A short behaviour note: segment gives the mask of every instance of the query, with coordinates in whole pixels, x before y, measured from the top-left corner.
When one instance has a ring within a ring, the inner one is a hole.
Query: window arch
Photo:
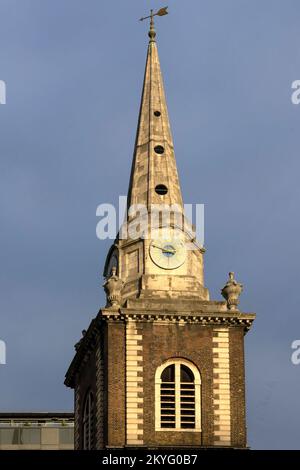
[[[155,427],[156,431],[191,431],[189,432],[201,431],[201,379],[199,371],[194,364],[184,359],[179,358],[177,359],[170,359],[157,368],[155,376]]]
[[[83,417],[83,450],[89,450],[93,449],[94,435],[94,399],[93,395],[91,391],[89,391],[86,396],[84,404]]]

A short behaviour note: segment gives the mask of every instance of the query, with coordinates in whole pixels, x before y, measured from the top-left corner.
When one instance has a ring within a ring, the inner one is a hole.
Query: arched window
[[[84,405],[83,420],[83,450],[89,450],[93,449],[94,435],[94,400],[92,392],[88,392],[85,401]]]
[[[161,430],[180,431],[201,431],[201,379],[199,371],[195,365],[183,359],[170,359],[157,368],[155,378],[155,427],[157,431]]]

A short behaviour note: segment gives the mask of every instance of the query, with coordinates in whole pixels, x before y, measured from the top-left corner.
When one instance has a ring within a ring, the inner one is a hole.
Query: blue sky
[[[105,256],[111,242],[96,239],[96,207],[103,202],[116,203],[119,195],[126,194],[135,135],[147,44],[147,25],[136,21],[151,9],[165,6],[159,1],[136,0],[108,2],[96,0],[0,0],[0,78],[7,84],[7,105],[0,105],[0,338],[7,343],[7,366],[0,366],[0,410],[70,410],[73,403],[72,392],[63,386],[64,374],[73,355],[73,345],[104,302],[102,272]],[[291,83],[300,78],[300,56],[299,35],[300,3],[296,0],[192,0],[188,2],[169,0],[169,17],[157,19],[157,35],[184,202],[205,204],[206,285],[214,299],[220,299],[220,290],[232,269],[245,287],[241,300],[241,310],[257,312],[257,319],[246,339],[247,369],[248,439],[253,448],[299,448],[299,417],[300,367],[291,364],[291,342],[300,338],[299,284],[300,273],[299,254],[299,149],[300,107],[291,103]]]

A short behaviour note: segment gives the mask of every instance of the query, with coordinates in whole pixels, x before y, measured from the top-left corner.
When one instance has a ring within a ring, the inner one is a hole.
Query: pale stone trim
[[[128,353],[126,356],[127,362],[130,361],[139,361],[139,357],[140,357],[142,356],[138,356],[135,354]]]
[[[129,392],[125,395],[127,395],[127,397],[138,398],[136,390],[135,392]]]
[[[143,445],[143,408],[139,408],[139,404],[143,404],[143,398],[139,397],[138,394],[143,392],[143,377],[140,375],[143,370],[143,346],[137,343],[142,341],[141,331],[135,321],[128,320],[126,327],[126,437],[127,445]]]
[[[218,353],[218,357],[221,359],[222,358],[229,358],[229,354],[227,352],[223,352],[219,351],[216,353]],[[214,359],[216,359],[215,357]]]
[[[130,364],[130,366],[127,362],[127,367],[128,371],[143,371],[143,367],[141,366],[134,366]]]
[[[222,372],[217,375],[219,375],[219,379],[229,379],[229,372],[227,373]]]
[[[134,385],[135,386],[132,386],[128,385],[127,390],[131,392],[143,392],[143,387]]]
[[[230,382],[229,378],[230,374],[229,351],[229,328],[215,328],[213,332],[213,372],[214,376],[213,383],[214,388],[213,393],[213,404],[217,405],[217,409],[214,409],[214,424],[215,428],[214,433],[214,445],[230,446],[231,444],[230,396]]]
[[[138,371],[136,370],[128,370],[127,368],[127,376],[130,377],[138,377]]]
[[[216,374],[220,374],[224,373],[227,369],[228,368],[221,367],[217,367],[215,368],[214,366],[214,373]]]
[[[135,407],[137,408],[129,408],[128,411],[127,416],[128,414],[128,418],[133,418],[137,420],[138,419],[142,419],[143,417],[143,410],[141,406],[141,408]]]
[[[229,339],[222,337],[224,338],[218,338],[220,337],[213,336],[213,350],[225,349],[227,344],[229,344]]]
[[[220,382],[218,383],[218,387],[221,391],[222,389],[224,390],[228,390],[229,382],[228,380],[226,383],[222,383]]]
[[[227,359],[222,358],[220,361],[220,359],[215,361],[213,361],[213,364],[214,368],[219,370],[219,373],[228,373],[228,368],[227,368],[229,360],[229,358]],[[218,373],[217,371],[216,373]]]
[[[129,397],[127,397],[126,402],[128,405],[129,407],[129,403],[143,403],[143,398]]]
[[[130,351],[134,352],[138,350],[141,351],[143,350],[143,348],[140,344],[140,346],[136,345],[127,345],[126,348],[129,352]]]
[[[127,428],[132,428],[136,429],[136,424],[143,424],[143,419],[137,419],[137,420],[134,418],[129,418],[127,424]]]
[[[142,439],[139,439],[140,434],[132,433],[128,432],[127,435],[127,441],[130,445],[131,443],[132,445],[133,441],[138,441],[139,445],[143,444],[141,443]],[[130,431],[129,429],[128,431]]]
[[[230,416],[226,417],[222,417],[222,419],[216,419],[214,423],[216,425],[224,424],[224,426],[230,426]]]

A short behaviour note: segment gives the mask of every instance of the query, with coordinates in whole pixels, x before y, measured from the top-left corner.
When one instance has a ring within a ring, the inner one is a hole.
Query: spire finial
[[[154,26],[154,16],[163,16],[168,14],[168,10],[167,12],[168,7],[163,7],[155,13],[154,14],[152,9],[151,8],[150,15],[151,16],[144,17],[139,20],[142,21],[149,18],[150,18],[150,29],[148,34],[150,39],[150,42],[154,42],[155,41],[156,33]]]
[[[150,39],[150,41],[155,41],[156,33],[154,26],[154,20],[153,9],[151,9],[150,20],[150,29],[148,35]]]

